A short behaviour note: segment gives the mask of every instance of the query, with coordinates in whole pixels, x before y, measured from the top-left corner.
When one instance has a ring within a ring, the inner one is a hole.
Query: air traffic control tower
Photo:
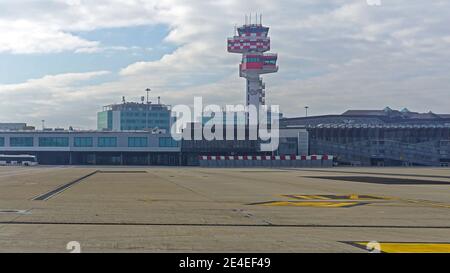
[[[228,52],[242,54],[242,61],[240,65],[240,77],[246,78],[247,82],[246,101],[247,106],[252,105],[256,106],[258,110],[260,105],[265,105],[265,85],[260,76],[261,74],[274,73],[278,71],[277,60],[277,54],[264,53],[270,50],[270,39],[268,36],[269,28],[262,25],[262,16],[260,19],[259,24],[257,17],[255,25],[251,23],[251,15],[250,17],[250,23],[247,22],[247,17],[244,25],[236,29],[234,37],[228,39]]]

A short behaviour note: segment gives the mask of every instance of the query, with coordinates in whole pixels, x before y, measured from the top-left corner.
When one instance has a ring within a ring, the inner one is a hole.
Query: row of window
[[[169,113],[167,112],[152,112],[148,113],[132,112],[122,112],[122,114],[120,115],[127,117],[138,117],[143,116],[141,117],[146,117],[146,114],[148,114],[148,117],[165,117],[165,118],[169,117]]]
[[[261,60],[260,58],[256,57],[247,57],[246,60],[247,63],[261,63],[259,62],[263,61],[265,65],[266,64],[270,65],[268,64],[276,65],[277,59],[265,59]]]
[[[145,124],[147,121],[150,124],[169,124],[169,121],[167,120],[148,120],[148,121],[145,119],[122,119],[121,122],[122,124],[135,123],[140,123]]]
[[[264,64],[272,65],[276,65],[277,60],[275,59],[268,59],[264,61]]]
[[[38,140],[39,147],[69,147],[69,137],[39,137]],[[33,137],[10,137],[10,147],[34,147],[34,141]],[[148,147],[149,143],[147,137],[128,137],[128,147]],[[117,137],[97,137],[97,147],[117,147]],[[74,137],[74,147],[93,147],[93,137]],[[170,137],[163,137],[159,139],[159,147],[178,147],[178,142]],[[5,145],[5,138],[0,136],[0,147]]]
[[[128,131],[133,131],[133,130],[135,131],[142,130],[142,126],[121,126],[121,130]],[[166,126],[158,126],[159,129],[163,129],[168,130],[170,129]]]
[[[246,62],[249,63],[256,63],[260,62],[260,59],[256,57],[247,57]]]
[[[177,141],[170,137],[161,137],[163,138],[159,138],[159,147],[178,147],[178,141]]]

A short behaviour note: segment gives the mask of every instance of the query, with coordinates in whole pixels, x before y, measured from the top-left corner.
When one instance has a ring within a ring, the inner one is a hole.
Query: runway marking
[[[391,200],[391,198],[369,195],[352,194],[344,195],[315,195],[293,194],[288,195],[281,195],[281,197],[291,198],[296,200],[283,201],[278,200],[248,204],[249,205],[279,206],[286,206],[309,207],[332,208],[347,208],[356,206],[360,206],[370,204],[368,201],[376,201]]]
[[[0,214],[30,214],[29,210],[25,210],[9,209],[0,209]]]
[[[421,242],[379,242],[380,247],[380,251],[384,253],[450,253],[450,243]],[[362,249],[367,250],[367,244],[370,242],[343,242]]]
[[[116,171],[112,170],[95,170],[95,171],[77,179],[61,186],[49,192],[40,195],[32,199],[32,200],[37,201],[45,201],[66,190],[76,184],[86,179],[87,178],[99,173],[108,174],[108,173],[115,174],[120,174],[141,173],[147,173],[147,171],[137,171],[129,170],[131,171],[123,170]]]
[[[82,181],[87,178],[96,174],[100,171],[97,170],[77,179],[66,184],[60,186],[55,189],[48,192],[40,195],[32,199],[34,201],[45,201],[66,190],[76,184]]]
[[[298,194],[294,194],[292,195],[283,195],[281,196],[296,199],[317,200],[390,200],[393,198],[387,197],[383,197],[379,196],[355,194],[341,195],[308,195]]]
[[[335,201],[378,201],[376,202],[385,201],[392,201],[400,203],[409,203],[427,206],[443,208],[450,208],[450,204],[442,203],[433,201],[425,200],[404,199],[395,197],[387,197],[371,195],[361,194],[336,195],[312,195],[292,194],[287,195],[280,195],[283,197],[290,198],[298,200],[306,200],[313,201],[315,200],[320,201],[324,200]]]
[[[275,206],[286,206],[305,207],[328,208],[346,208],[365,205],[370,203],[362,202],[352,202],[350,201],[346,202],[312,201],[311,202],[305,201],[268,201],[270,202],[253,203],[248,205],[252,205]]]

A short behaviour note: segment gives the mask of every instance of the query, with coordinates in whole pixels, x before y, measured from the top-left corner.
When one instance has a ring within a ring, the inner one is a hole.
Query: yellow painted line
[[[309,199],[307,200],[314,199],[309,196],[311,195],[296,195],[296,197],[303,199]]]
[[[312,195],[283,195],[281,196],[291,198],[298,199],[302,199],[309,200],[314,199],[310,196]]]
[[[324,200],[328,200],[330,199],[324,196],[318,195],[312,195],[310,196],[314,199]]]
[[[352,201],[361,200],[390,200],[394,199],[390,197],[372,196],[374,195],[359,194],[337,195],[307,195],[292,194],[288,195],[280,195],[283,197],[298,199],[311,200],[348,200]]]
[[[390,253],[450,253],[450,243],[402,243],[384,242],[380,242],[380,248],[381,252]],[[354,243],[364,248],[367,246],[368,242],[354,242]]]
[[[359,196],[356,194],[352,194],[348,196],[349,199],[354,200],[360,200]]]
[[[363,203],[355,202],[327,202],[319,201],[315,202],[299,201],[273,201],[275,202],[270,202],[261,204],[261,205],[268,206],[289,206],[304,207],[308,207],[333,208],[346,207],[358,205],[362,204]]]
[[[293,198],[296,199],[313,200],[327,200],[331,199],[327,197],[322,195],[300,195],[296,194],[298,195],[280,195],[283,197]]]
[[[393,199],[389,197],[378,196],[362,194],[351,194],[346,196],[345,195],[340,197],[345,198],[347,198],[351,200],[389,200]]]

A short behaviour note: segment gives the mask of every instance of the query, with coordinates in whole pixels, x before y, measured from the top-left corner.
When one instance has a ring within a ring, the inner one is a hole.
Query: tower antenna
[[[256,11],[255,15],[256,19],[256,25],[258,25],[258,15]]]
[[[262,25],[262,14],[260,14],[260,25]]]
[[[249,22],[250,26],[252,23],[252,14],[250,12],[250,17]]]

